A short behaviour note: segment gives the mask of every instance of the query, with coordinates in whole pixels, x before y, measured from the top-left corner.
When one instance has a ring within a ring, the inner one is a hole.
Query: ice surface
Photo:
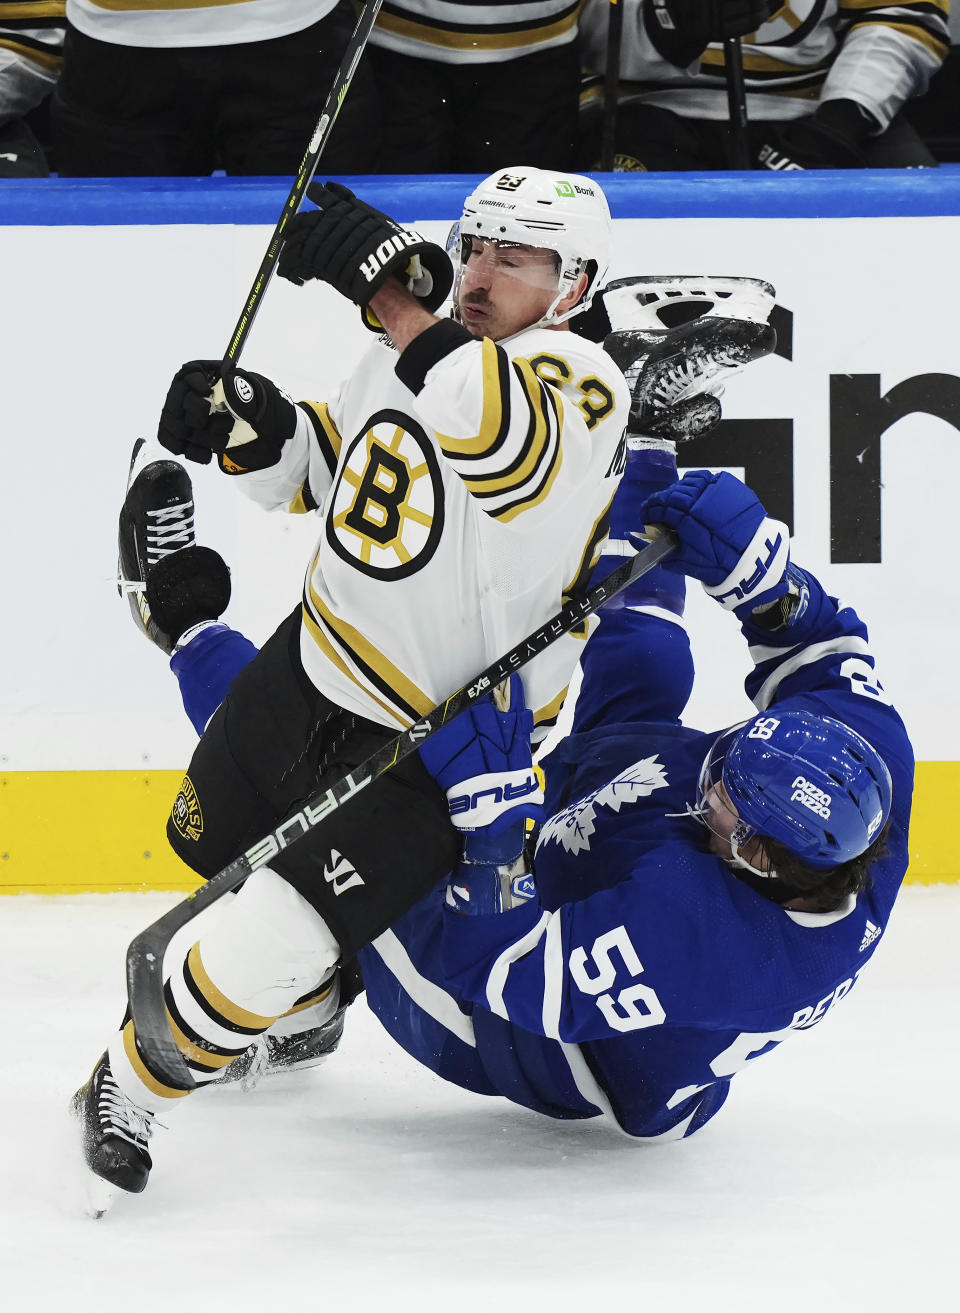
[[[913,1313],[958,1308],[954,1201],[960,1163],[960,954],[960,887],[907,888],[875,960],[849,998],[821,1024],[738,1077],[718,1120],[685,1144],[638,1146],[592,1123],[561,1123],[444,1085],[396,1049],[361,1003],[353,1007],[340,1051],[317,1071],[266,1083],[252,1093],[208,1090],[178,1106],[154,1140],[154,1176],[144,1196],[120,1199],[111,1215],[96,1223],[81,1214],[68,1100],[104,1047],[123,1007],[123,953],[131,936],[171,904],[168,894],[5,898],[0,905],[0,1012],[5,1040],[1,1118],[0,1260],[6,1309],[90,1313],[392,1311],[635,1310],[639,1313],[829,1313],[908,1309]]]

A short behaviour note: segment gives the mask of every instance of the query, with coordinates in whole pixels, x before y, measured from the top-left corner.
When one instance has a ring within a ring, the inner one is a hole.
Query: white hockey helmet
[[[608,203],[600,186],[588,177],[523,166],[505,167],[484,180],[465,201],[462,216],[453,229],[448,247],[458,267],[457,291],[460,273],[469,251],[469,237],[483,238],[489,241],[532,246],[552,251],[558,256],[557,295],[539,324],[559,323],[587,309],[606,274],[610,258],[612,226]],[[589,280],[586,292],[575,307],[557,316],[556,305],[571,289],[580,275],[586,273]]]

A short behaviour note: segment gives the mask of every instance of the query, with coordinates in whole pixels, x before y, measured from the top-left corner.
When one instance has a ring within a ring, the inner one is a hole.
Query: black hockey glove
[[[330,182],[309,192],[321,208],[297,214],[290,222],[277,267],[279,275],[298,285],[315,278],[327,282],[346,297],[364,308],[389,277],[399,278],[428,311],[434,311],[447,299],[453,284],[453,266],[445,250],[358,199],[347,187]]]
[[[781,5],[780,0],[644,0],[643,18],[647,34],[658,53],[675,67],[685,68],[698,59],[708,44],[746,35],[756,31]]]
[[[293,402],[271,381],[260,375],[237,369],[220,382],[222,363],[213,360],[195,360],[182,365],[172,380],[159,420],[158,441],[168,450],[197,463],[207,464],[216,453],[221,470],[232,475],[267,468],[279,461],[282,449],[296,429],[297,409]]]
[[[800,170],[821,168],[866,168],[865,146],[869,135],[877,131],[878,125],[868,111],[852,100],[837,99],[825,102],[809,117],[793,120],[771,129],[770,135],[758,152],[757,161],[759,167],[775,170]]]

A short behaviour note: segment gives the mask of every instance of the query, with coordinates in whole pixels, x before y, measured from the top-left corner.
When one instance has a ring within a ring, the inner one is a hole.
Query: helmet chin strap
[[[737,870],[744,870],[761,879],[766,880],[778,878],[775,869],[771,867],[766,870],[761,870],[754,866],[740,855],[738,842],[734,838],[730,838],[731,858],[727,859],[729,864]]]
[[[582,298],[572,307],[559,316],[555,313],[557,305],[569,294],[561,288],[548,309],[535,326],[540,327],[548,327],[565,322],[574,316],[582,312],[585,306]]]
[[[556,297],[542,318],[537,322],[536,327],[547,327],[564,322],[588,309],[593,297],[591,278],[586,269],[582,269],[578,278],[583,274],[587,274],[588,282],[581,297],[571,308],[560,315],[555,314],[556,307],[569,293],[570,289],[564,291],[562,287],[563,278],[561,274],[561,284]]]

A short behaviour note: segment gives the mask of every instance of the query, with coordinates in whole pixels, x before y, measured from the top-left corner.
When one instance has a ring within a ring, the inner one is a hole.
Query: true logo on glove
[[[498,785],[471,793],[460,795],[452,795],[448,792],[448,805],[451,818],[477,809],[482,799],[486,801],[488,806],[496,807],[503,803],[512,803],[540,792],[540,784],[535,774],[531,772],[525,780],[517,784],[507,782],[504,786]]]
[[[712,594],[722,605],[730,598],[745,600],[755,594],[776,561],[784,545],[783,533],[778,533],[773,541],[766,537],[762,545],[766,550],[766,557],[756,556],[752,573],[741,578],[736,584],[721,593],[717,592]]]

